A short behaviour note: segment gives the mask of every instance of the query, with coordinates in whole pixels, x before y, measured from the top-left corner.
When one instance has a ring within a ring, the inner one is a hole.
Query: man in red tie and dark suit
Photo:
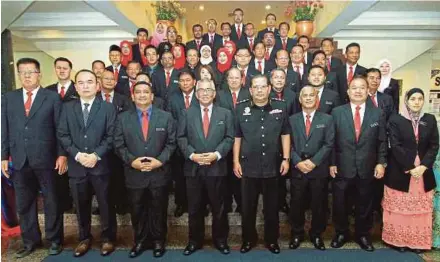
[[[234,22],[231,26],[231,40],[238,46],[245,41],[246,41],[245,27],[243,23],[244,11],[240,8],[236,8],[233,12],[234,18]]]
[[[381,73],[379,69],[375,68],[370,68],[365,71],[365,76],[368,82],[368,90],[370,101],[375,107],[378,107],[384,111],[387,121],[391,115],[391,114],[395,113],[394,102],[393,104],[393,99],[390,95],[383,93],[377,91],[380,85],[381,79]]]
[[[174,68],[175,61],[173,54],[169,51],[165,51],[161,56],[160,60],[162,65],[162,67],[157,68],[152,75],[152,82],[153,88],[155,95],[161,98],[166,102],[168,101],[168,97],[174,92],[179,90],[179,80],[178,76],[180,71]]]
[[[170,113],[163,111],[156,107],[152,106],[154,95],[150,84],[146,82],[137,82],[133,88],[133,97],[136,108],[119,114],[116,126],[114,143],[116,152],[125,164],[125,183],[131,204],[131,216],[134,235],[134,245],[130,252],[129,257],[138,257],[149,245],[148,241],[153,242],[153,257],[161,257],[165,252],[165,243],[167,230],[168,184],[170,180],[169,167],[169,161],[176,147],[176,131],[174,121]]]
[[[260,42],[258,38],[256,37],[255,33],[255,29],[253,24],[251,23],[247,23],[244,28],[244,32],[245,36],[239,43],[238,42],[237,49],[244,47],[244,48],[248,48],[249,50],[253,50],[256,43]]]
[[[343,65],[342,61],[338,58],[334,56],[333,57],[334,47],[333,40],[330,38],[324,38],[321,42],[321,50],[324,51],[326,58],[326,67],[329,73],[337,70],[339,67]]]
[[[42,192],[44,200],[45,226],[45,238],[52,243],[49,249],[49,255],[57,255],[62,251],[63,233],[63,213],[59,207],[55,177],[63,174],[67,171],[66,154],[57,140],[56,133],[61,107],[61,101],[59,95],[40,86],[41,75],[39,62],[32,58],[23,58],[17,61],[17,69],[22,88],[7,93],[2,97],[1,110],[1,162],[3,174],[14,182],[17,211],[20,218],[20,227],[23,246],[16,254],[16,258],[22,258],[32,253],[37,247],[42,245],[41,234],[38,223],[37,208],[37,200],[40,188]],[[8,168],[10,159],[12,159],[14,167],[13,174]],[[56,175],[54,169],[58,170]]]
[[[347,91],[350,103],[335,108],[332,112],[336,131],[335,142],[330,169],[330,174],[333,178],[333,220],[336,233],[331,243],[332,248],[341,248],[350,238],[348,215],[351,209],[349,207],[352,202],[348,199],[353,197],[355,208],[355,239],[361,248],[367,251],[374,251],[370,236],[370,231],[373,225],[373,218],[372,214],[374,181],[382,178],[385,172],[387,148],[386,121],[384,113],[379,109],[366,102],[368,98],[368,82],[363,76],[354,76]]]
[[[194,38],[193,40],[187,42],[186,45],[186,50],[193,49],[197,49],[195,50],[199,51],[203,41],[202,37],[203,33],[203,26],[199,24],[196,24],[192,26],[192,30]]]
[[[308,69],[309,69],[311,65],[305,64],[304,61],[304,49],[301,45],[297,45],[293,47],[292,48],[290,53],[291,63],[289,66],[290,70],[292,70],[297,73],[300,77],[300,85],[295,87],[295,88],[294,92],[299,93],[302,87],[308,84]]]
[[[207,201],[212,209],[212,237],[215,247],[223,254],[229,254],[230,250],[227,241],[229,230],[227,214],[224,201],[226,188],[227,170],[226,156],[231,151],[234,139],[234,125],[231,111],[213,104],[216,92],[214,82],[204,79],[197,82],[196,95],[200,106],[194,106],[183,112],[179,120],[177,138],[179,147],[185,159],[184,172],[188,197],[189,231],[189,243],[184,251],[184,255],[190,255],[203,246],[205,228],[203,210]],[[206,190],[208,201],[203,200]]]
[[[211,49],[211,54],[212,58],[216,59],[216,52],[215,47],[220,46],[220,48],[223,44],[222,41],[222,37],[221,35],[216,33],[217,21],[214,19],[209,19],[207,22],[208,29],[208,33],[203,34],[202,40],[203,38],[203,43],[210,45]]]
[[[128,77],[126,71],[126,67],[124,67],[121,63],[122,52],[120,47],[116,45],[111,45],[109,49],[109,59],[111,63],[111,65],[105,68],[108,70],[114,73],[114,74],[116,81],[117,86],[116,89],[119,90],[123,90],[125,85],[128,81]]]
[[[279,24],[279,31],[280,37],[278,38],[276,38],[275,45],[277,50],[283,49],[290,53],[292,47],[296,45],[296,40],[293,39],[287,36],[290,30],[290,24],[286,22],[283,22]]]
[[[136,82],[136,77],[141,71],[142,70],[141,65],[139,62],[132,60],[134,61],[129,61],[126,68],[126,72],[128,77],[128,80],[125,85],[117,85],[115,89],[116,92],[120,94],[124,95],[130,99],[131,99],[132,95],[132,91],[133,87]]]

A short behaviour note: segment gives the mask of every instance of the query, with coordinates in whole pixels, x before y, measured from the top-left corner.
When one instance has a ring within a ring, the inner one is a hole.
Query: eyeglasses
[[[18,74],[22,76],[36,74],[40,73],[40,72],[36,70],[34,71],[19,71]]]
[[[202,94],[206,93],[209,94],[213,94],[215,91],[215,89],[207,88],[209,89],[197,89],[197,92]]]

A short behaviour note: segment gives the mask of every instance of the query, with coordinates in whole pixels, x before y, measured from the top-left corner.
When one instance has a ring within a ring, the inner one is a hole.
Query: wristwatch
[[[287,161],[290,162],[290,158],[283,158],[283,161]]]

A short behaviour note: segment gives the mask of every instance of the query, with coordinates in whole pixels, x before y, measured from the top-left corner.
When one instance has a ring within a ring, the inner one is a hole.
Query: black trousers
[[[109,184],[110,204],[114,206],[116,210],[123,209],[129,205],[129,202],[127,196],[127,190],[125,184],[125,178],[124,174],[123,163],[115,154],[111,152],[109,156],[111,168],[111,172]]]
[[[384,190],[384,179],[375,179],[373,183],[374,183],[374,194],[373,207],[373,211],[375,211],[379,213],[380,214],[382,214],[382,208],[381,203],[383,198]]]
[[[287,176],[280,176],[279,179],[279,189],[278,187],[279,193],[279,198],[278,202],[279,204],[279,208],[281,208],[285,203],[286,205],[287,187]]]
[[[348,235],[349,231],[349,225],[348,216],[351,211],[351,205],[354,201],[355,208],[355,235],[357,238],[370,235],[369,231],[370,231],[373,225],[373,218],[372,214],[373,206],[373,200],[374,196],[373,193],[375,178],[362,179],[357,176],[353,178],[346,178],[337,176],[333,181],[332,189],[333,193],[333,220],[337,234],[343,234]],[[353,201],[348,201],[351,197]]]
[[[63,239],[63,214],[60,212],[56,188],[56,172],[52,169],[32,169],[29,165],[27,160],[22,169],[16,170],[12,173],[11,178],[14,184],[17,212],[19,216],[19,221],[23,243],[26,248],[32,248],[41,242],[41,233],[38,222],[37,201],[40,188],[43,195],[45,220],[45,236],[48,241],[56,243],[62,243]]]
[[[203,210],[206,205],[206,200],[204,202],[203,193],[205,187],[212,212],[212,239],[215,244],[226,243],[227,241],[229,230],[228,220],[224,205],[224,200],[226,184],[226,176],[217,177],[210,177],[205,175],[209,172],[209,168],[200,168],[200,171],[197,172],[197,176],[191,177],[186,177],[186,186],[188,194],[189,233],[189,242],[194,244],[197,246],[203,245],[205,227]]]
[[[183,157],[180,153],[174,153],[172,157],[171,158],[171,166],[172,178],[174,182],[174,197],[175,205],[177,206],[181,206],[186,207],[187,205],[187,194],[186,190],[185,177],[183,173],[184,158]]]
[[[227,186],[226,193],[225,206],[227,207],[231,207],[232,205],[234,199],[237,205],[237,208],[241,208],[241,180],[234,175],[233,170],[233,162],[232,153],[229,153],[226,160],[227,162]]]
[[[131,218],[134,235],[134,242],[137,244],[145,244],[148,242],[155,242],[161,244],[165,243],[167,232],[167,219],[168,197],[168,189],[166,185],[161,187],[136,189],[130,188],[127,189],[129,198],[131,203]]]
[[[243,242],[249,242],[256,243],[258,239],[258,236],[256,228],[256,215],[258,204],[258,197],[261,192],[263,196],[264,220],[264,239],[267,244],[277,243],[279,237],[278,188],[279,186],[278,177],[268,178],[258,178],[242,177],[241,187],[242,185],[242,234]]]
[[[58,175],[56,172],[55,178],[57,194],[59,207],[60,212],[64,213],[64,212],[69,210],[71,209],[73,204],[73,200],[70,193],[69,186],[69,180],[68,173],[62,174],[64,175]]]
[[[318,237],[325,231],[327,223],[328,183],[328,178],[308,178],[304,175],[300,177],[291,177],[291,186],[290,190],[291,196],[290,206],[292,207],[289,214],[291,226],[291,233],[292,237],[298,237],[303,238],[304,236],[305,212],[307,207],[310,206],[312,211],[312,221],[309,235],[311,239]]]
[[[101,230],[101,238],[102,242],[111,241],[116,241],[116,217],[114,207],[109,202],[109,175],[92,175],[88,174],[84,177],[70,177],[69,180],[72,196],[76,207],[76,212],[78,223],[79,237],[79,241],[90,239],[92,236],[90,231],[91,227],[91,217],[92,195],[93,190],[94,190],[98,203],[100,212]]]

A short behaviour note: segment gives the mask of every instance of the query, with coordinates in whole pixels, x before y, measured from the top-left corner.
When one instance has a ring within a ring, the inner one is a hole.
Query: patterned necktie
[[[262,61],[256,61],[258,62],[258,66],[257,70],[261,73],[263,73],[262,65]]]
[[[170,71],[166,71],[166,87],[168,87],[170,83]]]
[[[59,94],[62,99],[64,98],[65,94],[65,86],[61,86],[61,89]]]
[[[283,42],[282,45],[284,50],[288,49],[287,48],[287,46],[286,39],[283,39],[282,42]]]
[[[239,40],[241,37],[241,30],[240,26],[238,26],[237,33]]]
[[[209,126],[209,117],[208,113],[209,109],[205,107],[203,110],[204,111],[203,120],[203,130],[205,138],[207,138],[208,134]]]
[[[376,94],[374,94],[370,96],[371,99],[375,107],[378,107],[378,105],[376,101]]]
[[[185,95],[185,109],[188,109],[190,106],[190,99],[189,101],[190,96],[189,95]]]
[[[105,97],[105,101],[109,103],[111,102],[110,99],[110,94],[107,94],[106,92]]]
[[[117,84],[118,81],[119,72],[118,68],[115,67],[114,70],[114,77]]]
[[[148,114],[147,112],[142,112],[142,130],[145,142],[147,140],[148,134],[149,123]]]
[[[25,109],[25,115],[28,116],[29,116],[30,111],[32,103],[32,93],[31,91],[27,91],[26,93],[27,95],[27,99],[24,105]]]
[[[86,127],[89,115],[89,112],[88,107],[91,105],[88,103],[84,103],[83,116],[84,124]]]
[[[249,46],[250,44],[250,50],[254,50],[253,49],[254,44],[253,41],[255,39],[251,38],[248,40],[250,41]]]
[[[269,52],[269,48],[266,48],[265,56],[265,60],[269,60],[270,57]]]
[[[311,126],[310,115],[306,115],[306,126],[305,124],[306,130],[306,136],[308,137],[310,133]]]
[[[356,142],[360,141],[359,140],[360,135],[361,131],[361,124],[360,111],[361,107],[360,106],[356,106],[355,116],[354,121],[355,132],[356,138]]]
[[[236,106],[237,101],[237,97],[236,92],[232,92],[232,99],[234,109]]]
[[[354,73],[353,70],[353,66],[350,66],[349,69],[349,71],[347,79],[347,83],[349,86],[351,81],[352,81]]]

